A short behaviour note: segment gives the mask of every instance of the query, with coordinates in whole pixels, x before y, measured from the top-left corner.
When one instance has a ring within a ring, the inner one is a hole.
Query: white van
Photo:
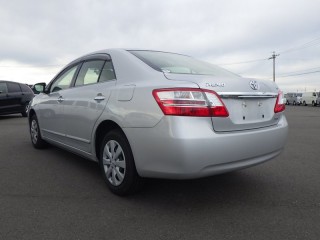
[[[306,106],[306,105],[311,104],[314,106],[318,105],[316,101],[319,96],[319,92],[306,92],[302,94],[302,104]]]

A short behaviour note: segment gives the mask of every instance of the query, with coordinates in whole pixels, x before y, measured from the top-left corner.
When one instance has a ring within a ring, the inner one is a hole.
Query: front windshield
[[[141,60],[156,70],[161,71],[165,73],[182,74],[209,75],[223,77],[239,77],[239,76],[217,66],[204,62],[200,61],[188,56],[177,54],[164,52],[150,51],[143,51],[138,50],[134,51],[129,51]]]

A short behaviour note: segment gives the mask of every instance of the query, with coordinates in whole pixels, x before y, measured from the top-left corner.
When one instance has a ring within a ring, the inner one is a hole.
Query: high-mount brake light
[[[153,90],[153,95],[159,106],[165,115],[186,116],[209,117],[228,117],[229,114],[225,106],[220,98],[216,92],[207,90],[192,88],[172,88],[170,89],[157,89]]]
[[[276,101],[275,107],[274,108],[274,112],[277,113],[281,112],[285,110],[285,105],[283,97],[283,92],[281,91],[279,91]]]

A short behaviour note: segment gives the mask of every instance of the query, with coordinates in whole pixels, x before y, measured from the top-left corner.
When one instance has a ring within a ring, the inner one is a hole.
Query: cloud
[[[214,1],[168,0],[158,1],[148,0],[133,1],[127,0],[117,1],[105,0],[39,1],[0,0],[1,5],[0,12],[0,64],[9,61],[22,66],[64,65],[81,55],[96,50],[108,48],[142,48],[178,52],[186,54],[215,63],[227,63],[240,62],[253,59],[268,58],[272,51],[280,52],[300,45],[320,36],[318,11],[320,4],[317,0],[302,1],[276,0],[264,1],[246,0],[240,1],[234,0]],[[281,54],[277,59],[277,72],[282,73],[293,71],[292,69],[313,67],[320,64],[317,60],[320,52],[319,45],[312,48],[294,52]],[[231,71],[261,78],[272,78],[272,61],[265,61],[235,65],[224,65]],[[4,72],[11,72],[0,65],[1,76],[11,78]],[[279,79],[279,83],[288,88],[287,80]],[[37,76],[29,77],[25,75],[27,79],[37,79]],[[47,81],[53,74],[48,74]],[[313,80],[313,76],[305,77]],[[41,74],[42,79],[46,74]],[[315,86],[320,89],[319,85]]]

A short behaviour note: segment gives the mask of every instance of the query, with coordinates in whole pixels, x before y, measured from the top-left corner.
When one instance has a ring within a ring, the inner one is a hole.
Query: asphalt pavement
[[[128,197],[119,197],[112,194],[107,188],[102,178],[97,164],[54,147],[43,150],[37,150],[32,147],[29,137],[27,120],[18,115],[0,116],[0,239],[114,239],[164,239],[243,239],[266,240],[289,239],[320,240],[320,107],[287,106],[286,115],[290,126],[288,142],[282,154],[273,160],[258,166],[235,172],[197,180],[180,181],[166,180],[149,180],[141,193]]]

